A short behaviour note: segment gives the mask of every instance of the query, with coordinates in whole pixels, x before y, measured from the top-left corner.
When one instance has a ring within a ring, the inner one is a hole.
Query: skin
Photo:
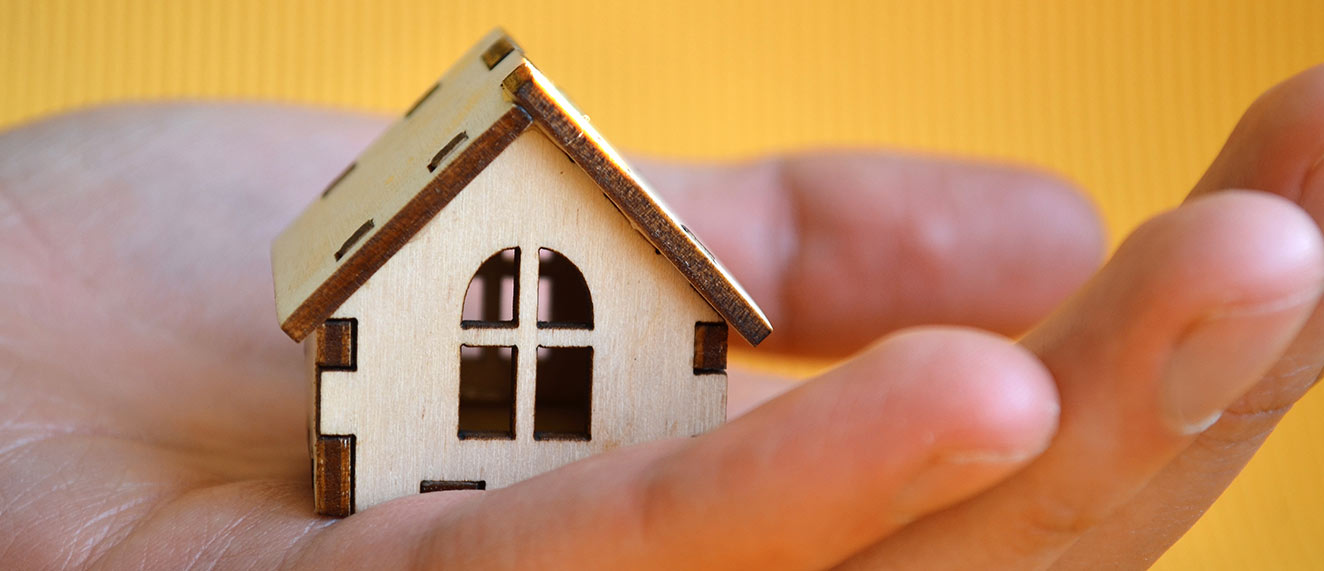
[[[732,370],[732,422],[703,437],[651,443],[600,455],[502,490],[403,497],[340,521],[312,516],[303,427],[305,400],[300,351],[275,328],[267,243],[384,124],[378,119],[285,108],[225,106],[124,107],[91,111],[29,125],[0,135],[0,299],[0,401],[0,558],[18,567],[431,568],[1047,568],[1144,567],[1171,545],[1214,500],[1324,366],[1324,321],[1316,310],[1324,280],[1324,247],[1321,243],[1324,69],[1316,67],[1276,87],[1253,105],[1187,203],[1142,225],[1101,269],[1101,226],[1088,203],[1058,179],[1014,168],[865,153],[801,154],[724,167],[645,163],[641,169],[766,309],[779,330],[760,351],[843,359],[841,365],[804,384]]]

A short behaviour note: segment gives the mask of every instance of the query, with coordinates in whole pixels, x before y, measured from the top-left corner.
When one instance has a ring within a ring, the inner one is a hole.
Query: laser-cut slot
[[[519,248],[507,248],[492,255],[482,264],[471,279],[466,292],[462,308],[461,323],[463,328],[488,328],[497,327],[510,328],[518,325],[518,295]]]
[[[461,345],[458,423],[458,439],[515,439],[515,380],[517,348],[510,346],[477,346]]]
[[[345,254],[349,252],[360,239],[374,228],[374,221],[369,219],[353,232],[337,251],[334,253],[334,261],[340,261]]]
[[[347,370],[352,371],[356,369],[357,343],[357,319],[332,318],[328,320],[317,329],[317,353],[316,366],[323,370]]]
[[[461,144],[468,139],[467,132],[462,131],[456,135],[437,152],[428,164],[427,168],[429,172],[434,172],[448,154]]]
[[[537,369],[534,418],[534,440],[591,440],[592,371],[593,351],[592,347],[547,347],[539,346],[537,350]]]
[[[355,435],[349,435],[320,435],[314,444],[314,473],[315,509],[318,514],[344,517],[354,513],[354,495]]]
[[[727,324],[723,322],[695,322],[695,333],[693,367],[694,374],[725,374],[727,358],[726,354],[728,333]]]
[[[420,493],[461,490],[486,490],[486,480],[422,480],[420,483]]]
[[[427,100],[441,87],[441,83],[439,82],[435,84],[417,100],[415,102],[406,112],[404,117],[408,118]]]
[[[344,169],[336,178],[331,181],[321,194],[321,198],[326,198],[355,168],[357,163],[354,162]]]
[[[514,44],[508,37],[503,36],[499,38],[487,49],[482,54],[481,58],[489,71],[497,65],[516,48]]]
[[[539,256],[538,307],[538,328],[562,328],[593,329],[593,309],[590,291],[580,270],[564,256],[552,249],[540,248]]]

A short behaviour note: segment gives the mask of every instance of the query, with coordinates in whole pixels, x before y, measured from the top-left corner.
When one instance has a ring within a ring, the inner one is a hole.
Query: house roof
[[[272,244],[272,259],[278,317],[283,331],[299,342],[323,322],[522,133],[536,125],[584,171],[643,235],[744,339],[755,346],[772,332],[771,323],[750,297],[718,261],[544,75],[526,59],[522,50],[502,31],[497,29],[471,50],[395,124],[373,143]]]

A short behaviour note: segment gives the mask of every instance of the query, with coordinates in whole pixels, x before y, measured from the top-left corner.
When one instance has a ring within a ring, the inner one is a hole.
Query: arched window
[[[536,440],[591,440],[592,376],[593,350],[591,338],[594,323],[591,293],[581,272],[565,255],[548,248],[539,248],[537,258],[522,260],[519,248],[508,248],[491,255],[476,271],[468,287],[461,312],[461,329],[474,332],[465,337],[461,348],[458,438],[515,439],[518,414],[516,407],[517,386],[534,388],[532,437]],[[536,307],[520,308],[520,276],[534,276],[536,260]],[[521,379],[519,358],[536,358],[532,379]],[[529,337],[521,329],[535,327],[536,347],[521,347],[521,340]],[[508,330],[480,333],[484,329]]]
[[[518,277],[520,253],[519,248],[506,248],[492,255],[478,268],[467,288],[462,309],[462,324],[465,328],[476,327],[513,327],[518,325]]]
[[[554,250],[543,248],[539,250],[539,263],[538,328],[578,328],[593,329],[593,312],[591,296],[582,274],[575,265],[564,256]]]

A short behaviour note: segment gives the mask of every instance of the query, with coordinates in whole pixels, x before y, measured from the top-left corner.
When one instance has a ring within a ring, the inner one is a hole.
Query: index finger
[[[820,356],[849,354],[890,331],[918,324],[969,325],[1010,335],[1019,334],[1048,313],[1086,280],[1101,261],[1105,244],[1103,229],[1091,203],[1066,182],[1044,173],[1007,166],[869,152],[824,152],[778,156],[745,164],[698,166],[641,161],[641,171],[662,190],[671,204],[758,301],[778,329],[763,346],[773,350]]]

